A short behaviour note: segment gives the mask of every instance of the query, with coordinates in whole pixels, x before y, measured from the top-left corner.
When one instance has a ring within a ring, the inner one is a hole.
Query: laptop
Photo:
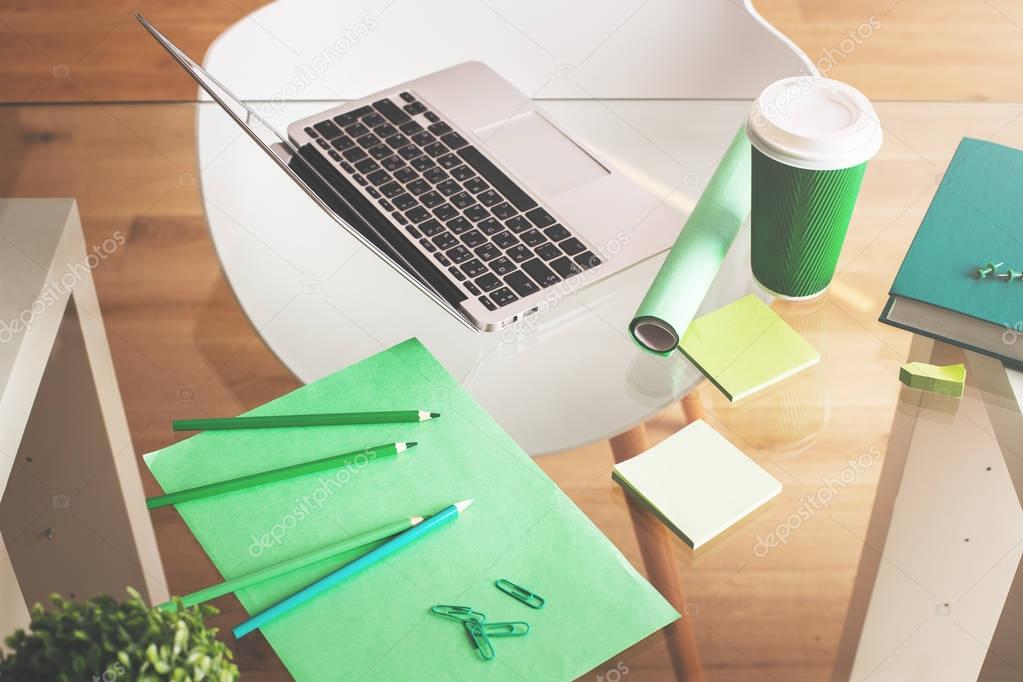
[[[295,121],[288,126],[286,139],[137,13],[139,22],[197,82],[336,222],[467,327],[477,331],[496,331],[544,307],[544,303],[600,281],[669,247],[678,232],[671,221],[654,229],[633,230],[659,201],[552,121],[528,96],[481,62],[462,63]]]

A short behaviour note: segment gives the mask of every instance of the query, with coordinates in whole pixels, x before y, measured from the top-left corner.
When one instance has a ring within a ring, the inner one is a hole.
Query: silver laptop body
[[[669,247],[678,231],[665,229],[635,230],[638,223],[657,203],[647,192],[556,125],[530,98],[481,62],[463,63],[290,123],[286,140],[138,14],[138,20],[194,79],[339,224],[472,330],[495,331],[535,311],[547,298],[562,296],[607,277]]]

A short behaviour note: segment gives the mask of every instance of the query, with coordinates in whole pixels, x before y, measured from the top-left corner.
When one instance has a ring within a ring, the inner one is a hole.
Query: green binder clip
[[[447,605],[434,605],[430,610],[433,614],[467,624],[472,623],[484,623],[486,619],[486,615],[479,612],[475,612],[472,608],[467,606]]]
[[[466,621],[464,625],[469,637],[471,643],[483,659],[489,661],[495,658],[496,653],[488,637],[484,631],[481,623],[470,621]]]
[[[523,636],[529,633],[531,626],[527,623],[520,620],[515,622],[480,623],[478,627],[489,637],[514,637]]]
[[[502,591],[528,606],[535,609],[542,609],[545,604],[545,599],[536,594],[505,579],[499,579],[495,582],[495,586]]]

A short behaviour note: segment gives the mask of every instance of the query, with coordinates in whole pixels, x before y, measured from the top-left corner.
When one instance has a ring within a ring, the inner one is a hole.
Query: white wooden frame
[[[109,451],[123,499],[123,514],[117,523],[125,523],[133,548],[125,548],[136,560],[143,584],[135,584],[153,603],[168,599],[168,589],[153,530],[144,502],[141,480],[120,396],[91,271],[101,260],[99,251],[88,252],[74,199],[0,199],[0,493],[5,492],[33,411],[49,409],[36,398],[66,314],[78,327],[103,420],[97,427],[109,442]],[[23,593],[15,570],[19,565],[17,552],[0,541],[0,638],[29,621],[24,598],[7,598]],[[124,582],[117,585],[121,576],[109,575],[110,594],[123,597]],[[78,573],[89,567],[76,564],[58,569]],[[34,577],[27,573],[30,567],[22,566],[22,585]],[[17,513],[9,504],[3,507],[6,514]]]

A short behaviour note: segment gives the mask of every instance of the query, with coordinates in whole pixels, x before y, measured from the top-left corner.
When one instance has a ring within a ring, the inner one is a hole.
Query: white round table
[[[659,255],[598,284],[551,301],[548,311],[497,333],[472,334],[371,254],[319,209],[214,103],[199,106],[197,136],[200,182],[212,238],[225,273],[241,305],[272,351],[304,382],[313,381],[415,335],[529,454],[538,455],[573,448],[628,430],[684,395],[702,378],[678,353],[665,359],[638,350],[626,327],[664,257]],[[570,85],[538,77],[533,63],[507,57],[511,38],[496,33],[519,34],[501,22],[482,25],[466,45],[421,62],[406,63],[387,46],[389,40],[411,40],[405,22],[388,34],[400,12],[422,12],[421,6],[402,4],[375,18],[377,28],[333,70],[326,70],[298,94],[275,88],[271,80],[260,89],[253,74],[275,73],[278,80],[302,69],[281,70],[279,62],[301,35],[284,3],[275,3],[242,20],[215,42],[204,62],[214,75],[253,104],[280,131],[296,118],[331,107],[342,98],[384,87],[475,51],[527,92],[553,92],[561,98]],[[756,94],[747,82],[734,86],[748,95],[734,100],[696,99],[700,90],[678,86],[674,72],[662,74],[671,91],[694,99],[555,99],[540,103],[553,118],[676,210],[679,230]],[[797,71],[801,58],[771,32],[728,2],[722,20],[739,21],[736,38],[768,55],[759,63],[759,81]],[[743,228],[701,309],[709,311],[753,290],[748,263],[748,228]],[[602,83],[582,65],[570,72],[577,93],[598,91],[602,96],[633,95],[627,78]],[[356,12],[315,3],[321,12],[334,13],[324,25],[336,27],[363,20]],[[388,55],[374,89],[368,83],[363,61],[377,65]],[[280,102],[281,96],[323,97],[327,91],[339,95],[332,100]],[[409,407],[430,409],[431,395],[408,396]],[[597,61],[613,58],[599,51],[618,48],[609,36],[598,50]],[[647,10],[635,22],[656,26],[660,19]],[[308,54],[290,57],[297,63],[316,57],[311,47]],[[330,37],[302,41],[303,45],[329,44]],[[675,6],[661,3],[658,12],[675,12]],[[717,97],[733,96],[720,82]],[[358,93],[341,84],[355,81]],[[551,60],[545,68],[564,67]],[[661,30],[659,40],[672,39]],[[436,31],[427,31],[437,45]]]

